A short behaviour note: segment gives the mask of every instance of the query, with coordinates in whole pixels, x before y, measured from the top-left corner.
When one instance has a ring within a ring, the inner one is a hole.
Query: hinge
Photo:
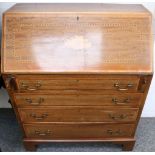
[[[148,76],[140,76],[140,78],[138,90],[141,92],[145,92],[146,88],[147,84],[148,86],[149,80]]]
[[[5,79],[5,85],[7,89],[12,90],[12,89],[15,90],[17,89],[16,80],[15,81],[15,76],[8,74],[10,75],[6,75],[4,81]]]

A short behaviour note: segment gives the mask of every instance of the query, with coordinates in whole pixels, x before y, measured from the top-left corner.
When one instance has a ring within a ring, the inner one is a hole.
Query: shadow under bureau
[[[135,132],[142,111],[153,74],[152,63],[152,38],[151,15],[142,5],[133,5],[92,4],[17,4],[3,14],[2,62],[2,75],[13,107],[24,134],[23,141],[26,149],[31,151],[35,150],[35,146],[41,143],[52,142],[114,142],[123,145],[124,150],[132,150],[135,142]]]

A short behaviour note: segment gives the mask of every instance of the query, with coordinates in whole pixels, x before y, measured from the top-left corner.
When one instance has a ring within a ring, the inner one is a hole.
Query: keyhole
[[[79,16],[77,16],[77,22],[79,20]]]

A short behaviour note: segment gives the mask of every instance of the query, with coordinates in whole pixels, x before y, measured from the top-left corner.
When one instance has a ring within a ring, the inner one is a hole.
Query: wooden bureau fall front
[[[2,61],[1,69],[6,88],[9,94],[11,101],[13,107],[24,134],[24,145],[27,150],[35,150],[35,146],[41,143],[48,142],[89,142],[93,141],[114,142],[123,145],[123,150],[132,150],[135,142],[135,133],[140,116],[142,111],[153,74],[152,50],[153,46],[151,22],[152,20],[151,14],[142,5],[133,5],[92,4],[17,4],[10,9],[6,11],[3,15],[2,52]]]

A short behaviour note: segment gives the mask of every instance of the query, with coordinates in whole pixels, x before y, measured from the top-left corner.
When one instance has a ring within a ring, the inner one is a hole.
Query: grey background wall
[[[10,103],[9,105],[8,100],[9,98],[7,93],[6,90],[2,89],[0,91],[0,108],[11,108]],[[1,36],[2,22],[2,13],[15,4],[16,3],[4,3],[0,2],[0,43],[1,41]]]
[[[150,88],[149,93],[147,97],[146,102],[142,115],[142,117],[155,117],[155,77],[153,77],[152,83]],[[0,108],[11,108],[10,104],[8,102],[9,96],[8,98],[7,92],[3,89],[1,89],[0,92]],[[1,33],[2,17],[2,13],[9,8],[15,4],[16,3],[0,3],[0,35],[1,37]],[[153,25],[155,25],[154,22],[155,24],[155,3],[140,3],[142,4],[150,11],[152,12],[153,16]],[[154,34],[155,34],[153,31],[153,35],[155,36]],[[52,2],[51,0],[50,2]],[[94,1],[95,3],[95,0]]]

